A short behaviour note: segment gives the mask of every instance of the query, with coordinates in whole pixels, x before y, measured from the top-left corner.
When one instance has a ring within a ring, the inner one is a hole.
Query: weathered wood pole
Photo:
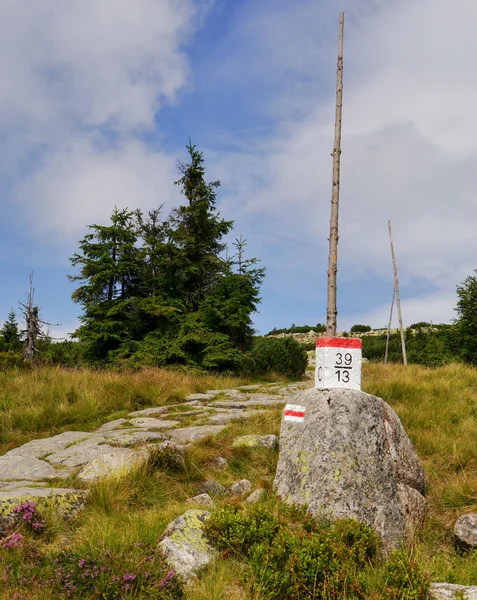
[[[389,231],[391,252],[393,264],[394,276],[394,280],[395,294],[398,313],[398,317],[402,344],[403,364],[407,367],[407,361],[405,341],[402,319],[400,299],[399,290],[399,285],[397,269],[395,257],[391,226],[390,220],[388,220],[388,225]]]
[[[343,11],[340,15],[337,72],[335,128],[335,134],[333,152],[333,174],[331,208],[329,247],[328,280],[327,308],[326,337],[335,337],[337,325],[337,276],[338,227],[339,207],[340,174],[341,138],[342,110],[343,78],[343,45],[344,15]]]
[[[384,363],[386,364],[388,360],[389,342],[390,338],[390,334],[392,321],[393,309],[395,298],[395,285],[393,288],[393,293],[391,306],[390,311],[390,315],[387,332],[386,346],[385,353]]]

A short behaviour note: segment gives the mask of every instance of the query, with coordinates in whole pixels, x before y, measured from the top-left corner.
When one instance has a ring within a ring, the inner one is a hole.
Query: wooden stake
[[[390,338],[391,323],[392,323],[393,308],[395,297],[395,285],[393,288],[393,293],[391,306],[390,311],[390,315],[387,332],[385,355],[384,363],[386,364],[388,359],[389,342]]]
[[[337,268],[338,227],[339,207],[340,175],[341,139],[342,107],[343,79],[343,47],[344,13],[342,12],[340,16],[337,73],[336,98],[335,129],[335,133],[333,153],[333,177],[331,206],[328,271],[327,317],[326,326],[326,337],[332,337],[336,336],[337,321],[337,284],[336,280]]]
[[[389,219],[388,224],[390,240],[390,244],[392,257],[394,274],[394,281],[396,302],[398,311],[398,317],[401,336],[403,359],[403,364],[407,367],[407,360],[405,342],[404,333],[401,310],[397,269],[395,257],[391,226],[391,223]]]

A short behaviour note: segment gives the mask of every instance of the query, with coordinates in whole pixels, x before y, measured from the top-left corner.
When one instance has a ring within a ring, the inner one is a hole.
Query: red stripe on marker
[[[316,347],[349,348],[362,349],[362,340],[358,338],[330,338],[322,337],[316,339]]]
[[[304,418],[305,414],[305,412],[304,411],[286,410],[284,412],[284,416],[291,416]]]

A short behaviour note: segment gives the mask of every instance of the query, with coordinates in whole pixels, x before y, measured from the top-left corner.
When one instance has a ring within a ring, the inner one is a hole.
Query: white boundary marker
[[[361,389],[362,347],[362,343],[361,339],[355,338],[331,338],[321,337],[316,340],[316,355],[315,388],[323,389],[338,388]]]

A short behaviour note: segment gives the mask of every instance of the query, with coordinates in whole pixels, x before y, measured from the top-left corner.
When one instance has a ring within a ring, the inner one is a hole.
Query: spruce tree
[[[203,153],[197,150],[196,146],[189,143],[188,148],[190,163],[178,163],[182,177],[175,183],[181,187],[181,192],[189,203],[174,210],[171,219],[171,236],[178,250],[174,260],[178,279],[182,288],[177,291],[194,312],[205,298],[209,290],[214,286],[223,267],[223,261],[218,257],[225,248],[225,244],[221,239],[232,229],[233,221],[222,220],[216,209],[217,189],[220,185],[220,181],[206,182]]]
[[[78,275],[69,276],[69,280],[82,283],[72,294],[73,300],[83,306],[84,311],[80,319],[82,324],[74,335],[82,342],[87,359],[94,361],[107,359],[109,353],[117,349],[122,343],[134,336],[136,325],[134,300],[137,296],[140,282],[139,252],[137,246],[138,234],[134,212],[115,208],[111,217],[111,224],[107,226],[95,225],[89,226],[90,232],[80,242],[80,253],[76,253],[70,260],[72,265],[81,268]]]
[[[2,329],[0,331],[0,350],[18,352],[22,350],[22,344],[20,331],[19,331],[15,313],[13,309],[11,309],[6,320],[3,325]]]

